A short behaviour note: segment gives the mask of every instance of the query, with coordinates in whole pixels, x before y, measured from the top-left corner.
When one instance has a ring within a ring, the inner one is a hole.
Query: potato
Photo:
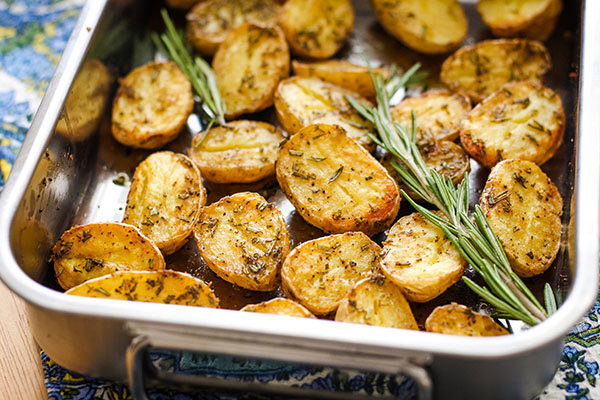
[[[354,13],[351,0],[288,0],[282,7],[279,19],[279,23],[283,31],[292,51],[297,55],[305,57],[323,59],[329,58],[340,50],[353,30],[354,24]]]
[[[428,221],[420,213],[413,213],[398,220],[388,232],[387,239],[383,242],[384,250],[381,266],[383,273],[394,283],[398,285],[408,300],[414,302],[426,302],[440,295],[461,278],[467,264],[450,240],[446,238],[442,230]]]
[[[441,79],[444,84],[453,90],[466,95],[473,101],[478,103],[507,83],[513,81],[528,81],[541,82],[541,78],[551,67],[550,55],[544,46],[540,42],[522,39],[499,39],[483,41],[476,44],[462,47],[445,60],[441,68]]]
[[[410,131],[412,130],[412,112],[414,111],[416,117],[417,135],[417,143],[426,142],[431,142],[431,140],[445,140],[454,141],[459,135],[460,125],[460,121],[464,119],[471,110],[470,100],[463,95],[456,93],[452,93],[446,90],[430,90],[419,95],[407,98],[391,109],[393,120],[399,123]]]
[[[285,298],[276,298],[256,304],[248,304],[239,311],[264,313],[309,318],[316,318],[308,309],[296,302]]]
[[[226,197],[204,208],[194,231],[194,235],[199,251],[209,268],[224,280],[250,290],[261,291],[271,291],[277,287],[279,279],[279,269],[290,249],[289,235],[281,212],[256,193],[242,192]]]
[[[376,15],[385,30],[390,34],[412,49],[422,53],[431,54],[445,53],[453,50],[458,47],[467,34],[467,21],[461,6],[457,0],[398,0],[394,1],[384,0],[371,0]]]
[[[399,288],[381,275],[364,279],[357,283],[350,291],[340,304],[335,316],[336,321],[397,328],[418,330],[418,326],[407,301]]]
[[[146,149],[155,149],[161,147],[176,137],[184,126],[193,108],[194,103],[191,84],[175,62],[151,62],[132,71],[123,79],[114,99],[112,115],[112,133],[115,139],[124,145]]]
[[[397,185],[384,168],[365,150],[344,133],[343,129],[334,125],[317,124],[308,126],[293,136],[281,148],[276,166],[276,176],[281,188],[298,212],[307,222],[328,233],[340,233],[352,231],[361,231],[370,236],[382,231],[392,224],[399,209],[400,199]]]
[[[291,135],[311,124],[331,124],[338,125],[344,129],[347,134],[368,150],[373,150],[375,146],[367,134],[375,131],[374,126],[360,115],[347,101],[346,96],[350,96],[363,103],[371,105],[367,100],[348,90],[316,78],[294,77],[281,81],[275,93],[274,102],[279,120],[285,130]]]
[[[66,294],[90,297],[171,304],[198,306],[215,308],[219,306],[219,301],[208,284],[186,273],[169,270],[161,270],[159,271],[122,271],[89,280],[68,290]]]
[[[202,133],[195,136],[189,151],[190,157],[201,170],[203,178],[209,181],[219,183],[251,183],[275,175],[275,162],[277,158],[280,144],[285,139],[279,129],[267,123],[247,120],[231,121],[226,125],[210,129],[206,134]]]
[[[119,223],[94,223],[73,227],[64,233],[52,249],[52,259],[54,263],[54,270],[59,285],[65,289],[69,289],[82,283],[87,280],[119,271],[144,270],[161,270],[165,268],[165,262],[163,256],[157,246],[133,226]]]
[[[454,303],[448,305],[436,307],[427,319],[425,323],[426,331],[453,335],[472,336],[497,336],[510,334],[506,330],[487,316],[476,312],[465,306]]]
[[[343,234],[329,236],[307,241],[294,248],[285,261],[281,269],[282,289],[287,296],[296,300],[316,315],[324,315],[335,311],[340,303],[357,282],[379,272],[379,255],[381,248],[364,234],[360,232],[351,232]]]
[[[225,118],[232,119],[243,114],[256,112],[265,109],[273,104],[273,95],[281,79],[286,78],[289,74],[289,50],[282,32],[278,27],[262,27],[245,23],[229,33],[216,52],[212,63],[219,90],[225,104]]]
[[[477,6],[478,11],[486,25],[491,29],[494,35],[504,37],[513,37],[517,36],[540,40],[546,40],[554,29],[558,16],[562,9],[562,0],[514,0],[510,1],[502,0],[479,0]]]
[[[315,77],[352,91],[366,98],[375,98],[375,91],[368,67],[356,65],[347,61],[331,59],[331,60],[308,62],[304,62],[293,60],[292,65],[293,71],[296,76],[307,77]],[[387,77],[389,72],[383,68],[374,68],[373,73]]]
[[[166,4],[170,7],[180,9],[187,10],[191,8],[198,3],[204,1],[202,0],[166,0]]]
[[[460,136],[462,145],[469,155],[485,166],[491,167],[504,159],[519,159],[528,160],[540,165],[550,159],[561,145],[565,126],[565,117],[562,102],[557,93],[539,84],[530,82],[514,82],[506,85],[476,106],[462,123]]]
[[[56,126],[56,132],[68,139],[77,141],[85,139],[91,135],[97,128],[106,106],[112,81],[112,77],[107,68],[98,60],[91,59],[84,62],[77,75],[72,85],[64,105],[63,112]]]
[[[484,188],[480,203],[493,229],[503,246],[510,263],[516,274],[522,277],[529,277],[543,273],[552,263],[560,249],[561,229],[561,220],[563,201],[556,187],[537,165],[531,162],[522,160],[505,160],[496,165],[492,170]]]
[[[152,154],[138,165],[133,176],[122,223],[133,225],[157,245],[165,255],[172,254],[185,244],[199,218],[201,208],[206,202],[206,191],[202,183],[200,171],[188,157],[168,151]]]

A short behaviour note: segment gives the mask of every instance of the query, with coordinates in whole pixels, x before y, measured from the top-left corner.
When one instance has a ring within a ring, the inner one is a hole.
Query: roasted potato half
[[[239,311],[264,313],[308,318],[316,318],[310,311],[300,304],[294,301],[284,298],[275,298],[270,300],[256,304],[248,304]]]
[[[226,197],[204,208],[194,231],[194,235],[199,251],[209,268],[224,280],[250,290],[261,291],[270,291],[275,289],[279,282],[279,269],[290,249],[289,235],[281,212],[256,193],[242,192]]]
[[[161,147],[176,137],[184,126],[193,108],[194,101],[190,82],[175,62],[151,62],[132,71],[123,79],[114,99],[112,115],[112,134],[117,141],[125,145],[145,149],[155,149]]]
[[[422,53],[431,54],[445,53],[453,50],[458,47],[467,34],[467,20],[460,4],[457,0],[398,0],[394,1],[384,0],[371,0],[376,16],[385,30],[390,34],[412,49]]]
[[[185,273],[169,270],[161,270],[159,271],[122,271],[92,279],[68,290],[66,294],[99,298],[184,305],[208,307],[216,308],[219,304],[219,300],[208,285],[203,281]]]
[[[309,223],[328,233],[340,233],[352,231],[361,231],[370,236],[382,231],[392,223],[396,216],[400,205],[400,198],[397,185],[384,168],[367,151],[346,135],[343,129],[335,125],[316,124],[308,126],[290,138],[281,148],[276,166],[276,176],[281,188],[301,216]]]
[[[263,26],[276,26],[280,8],[273,0],[206,0],[198,3],[187,15],[186,35],[188,40],[196,50],[205,55],[214,55],[219,46],[230,32],[246,22]]]
[[[351,232],[343,234],[328,236],[305,242],[294,248],[285,261],[281,269],[282,289],[287,296],[296,300],[316,315],[325,315],[335,311],[340,303],[354,285],[361,280],[379,272],[379,256],[381,248],[364,234],[360,232]]]
[[[560,249],[561,227],[561,220],[563,201],[556,187],[538,166],[531,162],[523,160],[505,160],[496,165],[492,170],[484,188],[480,203],[494,231],[502,244],[515,273],[522,277],[529,277],[543,273],[552,263]]]
[[[484,166],[491,167],[504,159],[519,159],[528,160],[541,165],[553,156],[562,143],[565,123],[564,109],[559,95],[550,89],[539,84],[531,82],[514,82],[506,85],[476,106],[462,123],[460,136],[462,145],[468,154]]]
[[[417,131],[417,143],[430,142],[433,140],[447,140],[452,141],[458,138],[460,129],[460,122],[465,118],[471,109],[470,101],[466,96],[445,90],[430,90],[419,95],[407,98],[391,109],[393,120],[399,123],[410,131],[412,128],[412,113],[415,112]]]
[[[283,6],[279,18],[279,23],[293,52],[300,56],[321,59],[329,58],[340,50],[353,30],[354,24],[354,13],[351,0],[287,0]]]
[[[458,251],[444,234],[442,230],[427,220],[420,213],[413,213],[398,220],[390,229],[386,239],[383,243],[384,251],[381,267],[384,274],[394,283],[398,285],[408,300],[415,302],[426,302],[438,296],[459,280],[462,276],[467,264]]]
[[[524,39],[498,39],[484,41],[460,48],[445,60],[441,68],[441,80],[448,87],[453,90],[466,95],[476,103],[481,101],[507,83],[513,81],[528,81],[541,82],[542,77],[551,67],[550,55],[542,43]]]
[[[218,87],[225,104],[225,115],[226,119],[232,119],[240,115],[260,111],[272,105],[274,93],[281,79],[288,77],[289,73],[289,50],[282,32],[278,27],[263,27],[246,23],[229,33],[216,52],[212,63]]]
[[[156,245],[133,226],[119,223],[93,223],[73,227],[64,233],[52,249],[52,259],[54,263],[54,270],[59,285],[65,289],[69,289],[91,279],[119,271],[144,270],[161,270],[165,268],[165,262],[162,254]]]
[[[454,335],[471,336],[497,336],[510,334],[505,329],[495,322],[488,316],[476,312],[465,306],[456,303],[452,303],[448,305],[436,307],[426,320],[425,325],[426,331],[430,332]]]
[[[194,137],[189,153],[190,157],[201,170],[203,178],[209,181],[219,183],[251,183],[275,175],[275,162],[278,155],[280,143],[285,140],[279,129],[267,123],[247,120],[231,121],[226,125],[213,128]]]
[[[57,123],[56,128],[56,132],[65,137],[71,140],[82,140],[90,136],[97,128],[106,106],[112,81],[112,76],[106,67],[98,60],[91,59],[84,62],[75,79],[72,85],[66,100],[61,117]]]
[[[333,124],[342,127],[350,137],[369,150],[374,150],[374,144],[367,135],[375,130],[374,126],[356,111],[347,100],[345,96],[350,96],[363,103],[371,105],[367,100],[348,90],[317,78],[292,77],[281,81],[275,93],[274,102],[279,120],[285,130],[291,135],[311,124]]]
[[[199,218],[201,208],[206,202],[206,191],[202,183],[200,171],[187,156],[167,151],[152,154],[138,165],[133,176],[123,219],[123,223],[135,226],[158,246],[165,255],[172,254],[185,244]]]
[[[337,310],[335,317],[336,321],[397,328],[418,330],[418,326],[408,302],[398,287],[381,275],[371,277],[360,281],[353,287],[345,298],[341,302]]]

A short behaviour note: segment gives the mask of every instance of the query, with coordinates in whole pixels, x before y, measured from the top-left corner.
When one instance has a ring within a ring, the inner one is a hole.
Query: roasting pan
[[[57,287],[48,259],[51,246],[73,224],[120,220],[128,188],[112,184],[112,179],[121,171],[130,175],[147,153],[122,147],[111,138],[106,118],[96,133],[84,141],[69,141],[53,131],[79,66],[103,44],[118,42],[121,50],[107,56],[106,62],[122,77],[140,52],[133,45],[137,34],[147,27],[156,28],[156,12],[161,3],[149,1],[89,0],[83,10],[0,197],[0,277],[9,288],[25,300],[32,333],[45,352],[60,365],[85,375],[129,382],[135,396],[143,399],[149,368],[144,362],[149,351],[155,348],[254,358],[410,376],[418,387],[419,399],[509,399],[530,398],[539,393],[554,375],[561,356],[564,337],[593,304],[598,292],[600,157],[600,115],[594,102],[600,94],[600,1],[566,2],[556,33],[547,43],[554,65],[545,82],[561,94],[567,118],[564,144],[555,157],[542,167],[560,189],[564,200],[563,245],[555,263],[543,276],[526,281],[538,295],[544,282],[550,282],[562,303],[557,312],[541,324],[526,330],[514,325],[515,334],[501,337],[471,338],[429,333],[233,311],[247,303],[260,301],[279,292],[249,296],[215,277],[198,258],[193,241],[167,260],[169,266],[211,280],[226,309],[213,309],[65,296]],[[422,58],[387,36],[376,23],[368,2],[356,0],[356,31],[341,57],[357,62],[395,62],[405,68],[420,60],[435,77],[443,57]],[[210,202],[230,191],[251,190],[262,192],[284,212],[294,244],[323,234],[304,223],[281,193],[270,182],[254,187],[210,187]],[[422,320],[434,306],[454,300],[482,310],[486,307],[460,283],[443,296],[426,306],[414,306],[417,319]],[[489,37],[472,4],[464,4],[470,22],[467,44]],[[200,128],[198,120],[191,117],[186,131],[167,148],[183,152]],[[477,200],[488,172],[472,162],[473,197]],[[238,383],[238,390],[259,390],[250,383]],[[311,397],[288,388],[280,390],[296,397]],[[173,381],[189,383],[192,379],[162,376]],[[266,111],[258,117],[269,121],[274,116]],[[218,382],[197,380],[204,385],[220,386]],[[411,212],[407,203],[402,205],[402,214]],[[121,29],[126,28],[116,36],[113,29]],[[336,398],[323,393],[314,396]]]

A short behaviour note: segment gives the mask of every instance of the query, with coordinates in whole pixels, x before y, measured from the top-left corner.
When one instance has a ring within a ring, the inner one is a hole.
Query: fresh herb
[[[119,173],[116,178],[115,178],[112,180],[113,184],[121,186],[125,186],[126,183],[129,182],[129,178],[127,174],[123,173]]]
[[[297,157],[301,157],[303,156],[303,152],[290,149],[291,150],[288,150],[289,155]]]
[[[260,212],[261,210],[261,212],[265,210],[268,205],[268,203],[260,202],[262,203],[258,203],[256,207]]]
[[[104,295],[105,296],[109,297],[110,296],[109,292],[107,292],[104,288],[100,287],[96,287],[92,290],[94,290]]]
[[[328,183],[332,183],[333,182],[337,179],[338,179],[341,174],[343,171],[344,167],[342,166],[336,170],[334,174],[334,175],[329,178]]]
[[[539,122],[540,121],[534,120],[533,121],[527,124],[527,126],[535,130],[541,131],[542,132],[546,132],[546,127]]]
[[[89,272],[96,267],[102,267],[104,262],[102,259],[94,258],[86,258],[86,262],[83,268],[87,272]]]
[[[318,157],[310,156],[306,158],[308,159],[308,160],[316,162],[321,162],[326,160],[328,158],[326,157]]]
[[[508,198],[510,195],[507,190],[506,190],[495,196],[492,193],[488,199],[488,202],[489,206],[493,207],[494,206],[500,202]]]
[[[92,236],[89,229],[85,229],[82,234],[81,241],[84,242],[91,238]]]

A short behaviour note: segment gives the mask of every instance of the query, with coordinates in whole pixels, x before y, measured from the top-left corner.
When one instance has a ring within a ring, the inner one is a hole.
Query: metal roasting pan
[[[128,189],[111,182],[118,172],[131,173],[148,152],[126,149],[111,139],[107,117],[96,133],[82,141],[68,140],[53,131],[81,62],[101,44],[124,42],[122,50],[104,60],[121,77],[131,68],[133,34],[109,35],[120,24],[138,32],[149,24],[152,29],[161,28],[155,13],[162,5],[153,1],[91,0],[84,7],[13,168],[12,173],[0,195],[0,279],[25,301],[33,335],[46,353],[60,365],[85,375],[128,381],[136,398],[144,398],[146,377],[151,373],[144,364],[145,355],[152,348],[194,351],[408,375],[416,381],[420,399],[526,399],[538,394],[554,375],[561,356],[564,337],[592,305],[598,291],[600,176],[600,115],[593,100],[600,94],[600,1],[592,0],[581,2],[567,1],[556,31],[547,43],[554,65],[545,82],[559,92],[564,102],[567,120],[564,144],[554,158],[543,167],[562,193],[565,205],[563,224],[564,245],[554,265],[543,276],[526,281],[539,296],[543,282],[549,281],[563,302],[558,311],[542,324],[525,330],[515,325],[515,334],[501,337],[471,338],[428,333],[234,311],[245,304],[270,298],[281,292],[250,295],[216,278],[199,259],[193,241],[167,260],[169,266],[211,281],[226,310],[97,299],[63,295],[54,281],[52,268],[47,260],[51,246],[72,224],[120,220]],[[368,1],[356,0],[356,32],[340,56],[361,63],[363,55],[374,64],[395,62],[405,68],[420,59],[435,78],[444,57],[422,57],[387,36],[374,20]],[[211,202],[226,193],[244,190],[261,191],[285,213],[293,244],[324,234],[306,224],[270,181],[251,186],[209,187]],[[460,283],[429,304],[412,306],[420,324],[433,307],[454,300],[486,312],[485,306]],[[464,4],[470,22],[467,44],[489,37],[472,4]],[[187,130],[167,148],[183,152],[199,129],[198,121],[191,116]],[[473,163],[473,197],[476,202],[488,172]],[[242,382],[238,388],[248,392],[257,388]],[[274,116],[267,111],[258,117],[269,121]],[[184,378],[173,376],[169,380],[190,383]],[[412,212],[404,202],[401,214]],[[219,385],[205,380],[201,384]]]

